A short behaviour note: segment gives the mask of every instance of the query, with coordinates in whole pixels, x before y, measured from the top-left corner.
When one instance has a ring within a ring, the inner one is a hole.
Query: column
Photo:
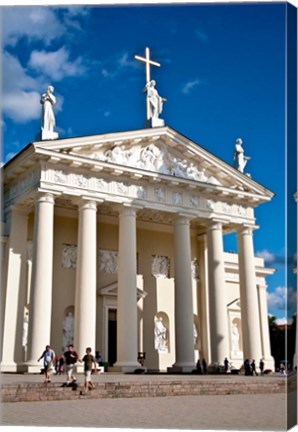
[[[204,357],[208,364],[210,360],[210,323],[209,308],[208,281],[208,259],[207,238],[206,234],[198,235],[198,253],[199,273],[200,277],[199,284],[199,307],[200,329],[200,344],[201,346],[200,357],[201,361]]]
[[[40,194],[36,197],[35,206],[34,229],[32,270],[30,296],[29,326],[28,345],[28,359],[26,363],[29,372],[38,372],[43,365],[36,361],[40,356],[46,345],[50,344],[52,309],[52,284],[53,262],[53,245],[54,223],[54,199],[53,195],[49,193]]]
[[[252,228],[242,227],[238,232],[238,246],[239,268],[240,290],[242,332],[243,338],[243,349],[244,359],[255,359],[256,363],[262,356],[261,344],[260,325],[256,280],[255,272],[254,255],[253,245]]]
[[[83,201],[79,203],[79,222],[78,231],[77,254],[76,287],[75,285],[75,313],[74,340],[75,349],[81,359],[84,355],[87,347],[91,347],[93,355],[95,354],[96,330],[96,279],[97,269],[96,265],[97,259],[96,242],[97,236],[96,232],[97,218],[97,209],[96,202],[92,201]]]
[[[2,350],[2,360],[0,368],[1,372],[16,372],[21,370],[21,365],[23,361],[22,348],[22,335],[25,300],[26,276],[27,235],[28,231],[28,212],[20,209],[16,207],[12,207],[11,214],[11,223],[10,236],[8,242],[8,253],[6,287],[6,293],[3,313],[4,311]]]
[[[189,219],[185,217],[177,216],[174,222],[174,248],[175,270],[175,337],[176,359],[173,369],[178,369],[184,372],[190,371],[195,368],[193,331],[193,308],[192,287],[191,264],[190,230]]]
[[[210,363],[218,363],[223,364],[225,357],[229,357],[229,348],[228,327],[227,308],[225,280],[224,257],[223,245],[222,222],[212,221],[207,229],[208,259],[209,298],[210,335],[210,344],[211,342],[210,352],[211,356]]]
[[[273,357],[271,355],[270,336],[269,332],[268,315],[267,301],[266,290],[266,285],[262,285],[258,284],[257,286],[258,296],[258,301],[260,317],[261,340],[262,344],[262,357],[265,363],[265,368],[268,369],[275,370],[274,361]],[[257,366],[260,359],[255,359]]]
[[[137,275],[136,256],[137,252],[136,247],[136,209],[129,207],[122,207],[119,213],[119,250],[118,273],[117,321],[117,361],[114,366],[124,372],[130,372],[141,366],[137,363],[138,352],[138,333],[137,310]]]

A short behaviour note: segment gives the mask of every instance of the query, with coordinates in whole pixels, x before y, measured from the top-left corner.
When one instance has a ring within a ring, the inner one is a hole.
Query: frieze
[[[154,196],[155,200],[159,201],[160,202],[165,202],[166,198],[166,196],[165,189],[161,188],[155,188],[154,191]]]
[[[141,186],[136,186],[136,196],[141,199],[146,199],[147,197],[147,187]]]
[[[172,203],[175,205],[182,205],[183,203],[183,197],[182,193],[178,192],[173,192],[172,197]]]
[[[108,191],[108,183],[105,179],[101,178],[100,179],[96,178],[95,185],[96,189],[98,189],[100,191],[106,191],[104,192]]]
[[[56,183],[60,183],[64,184],[67,183],[67,175],[61,170],[55,170],[54,173],[54,182]]]
[[[75,185],[76,185],[82,188],[87,188],[88,182],[88,180],[84,175],[80,174],[74,174],[73,177]]]

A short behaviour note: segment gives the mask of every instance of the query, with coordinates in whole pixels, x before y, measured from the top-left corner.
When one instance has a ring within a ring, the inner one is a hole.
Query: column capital
[[[117,206],[117,210],[119,214],[119,215],[124,216],[136,216],[137,212],[139,209],[138,207],[127,205],[119,205],[121,206]]]
[[[79,211],[84,210],[88,210],[86,209],[93,210],[97,211],[97,202],[91,199],[86,199],[80,198],[75,200],[74,199],[73,203],[78,206]]]
[[[252,235],[252,234],[254,230],[259,229],[259,226],[257,225],[250,225],[244,224],[237,227],[237,233],[240,235]]]
[[[179,213],[174,216],[174,224],[177,225],[185,225],[189,226],[190,224],[191,217],[190,217],[186,215],[180,214]]]
[[[223,229],[223,225],[228,222],[227,221],[223,219],[219,219],[220,218],[216,219],[211,219],[206,221],[205,224],[208,230],[216,229],[221,230]]]
[[[35,197],[35,203],[48,202],[46,203],[54,204],[55,202],[54,195],[52,193],[46,192],[38,192]]]

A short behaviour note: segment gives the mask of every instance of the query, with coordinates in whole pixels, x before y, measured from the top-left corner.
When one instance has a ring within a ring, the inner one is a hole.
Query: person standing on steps
[[[78,359],[78,355],[75,350],[74,352],[73,344],[69,344],[68,346],[68,350],[64,353],[64,357],[66,365],[67,377],[67,385],[76,380],[76,379],[73,373],[75,363],[76,363]]]
[[[49,383],[51,382],[51,378],[50,378],[52,370],[53,370],[55,358],[56,357],[55,352],[51,349],[50,345],[47,345],[41,356],[39,357],[38,362],[43,358],[44,360],[44,365],[45,383]]]
[[[87,347],[85,356],[81,359],[78,361],[83,362],[84,362],[84,369],[85,379],[84,392],[85,394],[90,390],[95,388],[95,386],[91,379],[92,367],[92,365],[94,365],[95,373],[97,373],[97,365],[95,357],[92,354],[92,349],[89,347]]]

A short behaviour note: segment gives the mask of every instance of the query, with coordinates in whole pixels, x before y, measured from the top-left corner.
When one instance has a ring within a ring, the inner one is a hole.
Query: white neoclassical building
[[[162,126],[126,132],[33,142],[3,167],[4,196],[3,200],[2,275],[1,371],[39,371],[41,366],[37,360],[46,344],[51,344],[58,355],[71,340],[80,356],[88,345],[98,351],[109,364],[123,371],[131,371],[138,367],[138,352],[145,352],[145,365],[148,369],[189,371],[195,368],[196,360],[205,358],[208,364],[222,363],[226,356],[236,366],[242,365],[243,359],[265,359],[265,368],[273,368],[267,318],[266,277],[274,272],[264,267],[263,259],[254,257],[253,236],[256,225],[254,210],[258,205],[270,201],[274,194],[246,175],[216,157],[170,127]],[[238,240],[238,253],[225,253],[223,247],[224,234],[236,232]]]

